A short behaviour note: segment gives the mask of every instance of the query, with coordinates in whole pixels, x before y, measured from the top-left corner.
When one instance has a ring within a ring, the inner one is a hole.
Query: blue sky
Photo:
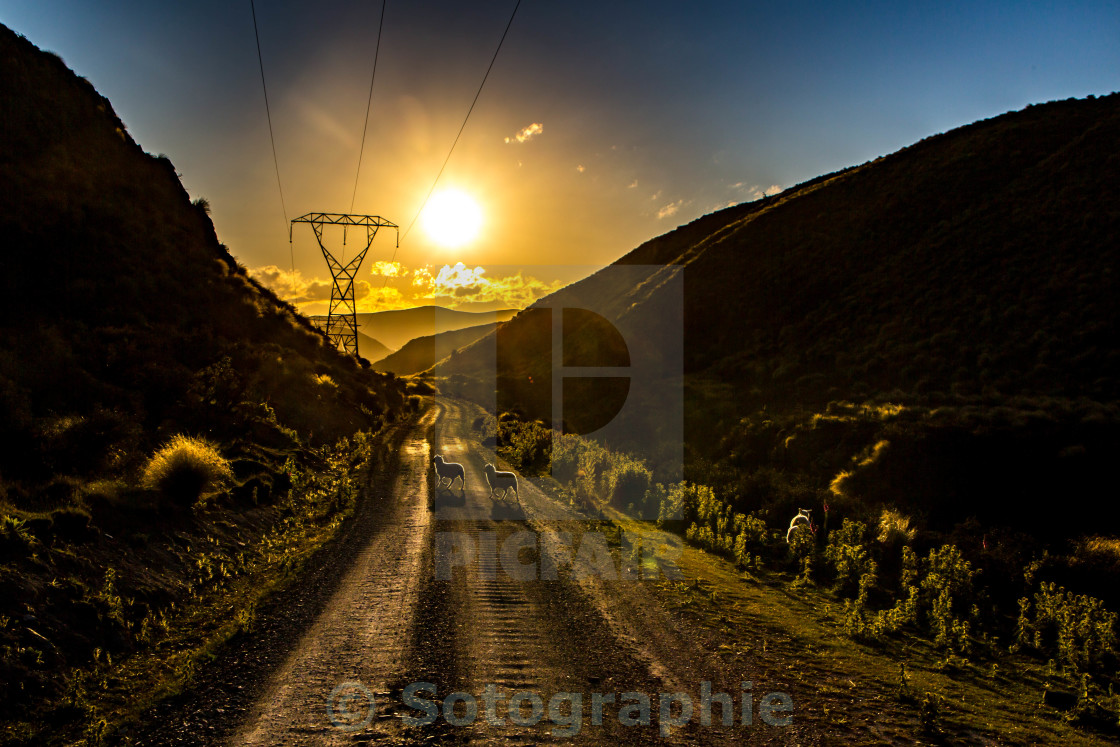
[[[522,2],[505,45],[440,185],[470,193],[484,212],[483,227],[475,240],[456,249],[438,245],[417,226],[401,245],[397,277],[368,276],[364,308],[447,300],[419,281],[461,261],[471,277],[493,279],[491,305],[501,305],[504,278],[535,276],[537,292],[521,287],[521,301],[590,266],[609,263],[645,240],[718,208],[897,150],[928,135],[1034,103],[1120,90],[1120,5],[1113,3],[947,3]],[[219,236],[249,268],[268,268],[275,287],[317,312],[326,269],[310,234],[297,232],[292,265],[269,144],[249,2],[89,2],[0,0],[0,21],[59,56],[107,96],[143,148],[170,156],[191,195],[208,197]],[[405,226],[413,220],[445,157],[515,3],[389,2],[355,211],[378,214]],[[381,3],[258,1],[257,13],[288,219],[310,211],[346,212],[350,207]],[[388,259],[394,248],[379,237],[370,259]],[[535,123],[540,131],[520,143],[514,135]]]

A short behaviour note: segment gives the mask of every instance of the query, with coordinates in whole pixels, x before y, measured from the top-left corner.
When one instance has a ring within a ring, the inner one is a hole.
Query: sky
[[[249,0],[192,3],[58,0],[0,0],[0,21],[61,58],[105,95],[145,151],[170,157],[192,198],[206,197],[219,238],[250,271],[308,313],[325,313],[331,278],[310,226],[288,221],[310,212],[375,214],[401,227],[379,231],[359,274],[358,307],[365,312],[433,303],[467,310],[519,307],[616,259],[647,240],[715,210],[898,150],[924,137],[1034,103],[1120,91],[1120,4],[1113,2],[601,2],[524,0],[434,193],[457,195],[460,207],[421,210],[483,78],[517,0],[459,2],[386,0],[372,99],[369,91],[383,3],[258,1],[255,8],[276,153],[274,163]],[[360,249],[354,233],[326,230],[326,247],[347,261]]]

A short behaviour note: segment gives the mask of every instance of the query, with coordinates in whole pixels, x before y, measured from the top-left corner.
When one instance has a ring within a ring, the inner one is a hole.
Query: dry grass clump
[[[893,509],[883,509],[880,516],[878,528],[878,538],[879,542],[887,545],[908,544],[913,541],[916,534],[916,529],[910,526],[910,518]]]
[[[152,456],[145,467],[142,479],[142,486],[159,490],[178,503],[189,505],[197,501],[203,493],[212,490],[233,477],[229,462],[222,456],[214,445],[204,439],[177,434]]]
[[[1082,539],[1078,542],[1075,557],[1083,562],[1088,562],[1104,568],[1109,569],[1113,572],[1120,573],[1120,538],[1114,537],[1090,536]]]

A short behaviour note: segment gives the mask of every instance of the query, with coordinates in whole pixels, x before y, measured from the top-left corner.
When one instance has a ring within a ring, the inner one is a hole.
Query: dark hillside
[[[217,238],[204,199],[191,203],[168,158],[148,155],[133,141],[107,100],[53,56],[0,25],[0,471],[0,744],[101,743],[103,729],[188,683],[196,662],[253,621],[256,602],[333,536],[371,483],[362,469],[387,452],[380,436],[409,412],[401,382],[342,355],[289,306],[249,278]]]
[[[643,244],[615,264],[652,266],[639,281],[620,288],[603,272],[559,291],[547,303],[580,306],[581,300],[610,298],[611,318],[645,354],[657,354],[660,320],[675,312],[664,281],[683,275],[687,476],[716,487],[742,511],[768,506],[783,514],[796,506],[897,504],[945,530],[971,515],[986,523],[1009,522],[1049,535],[1078,531],[1079,525],[1037,510],[1058,496],[1077,496],[1115,528],[1120,510],[1099,491],[1118,445],[1120,261],[1120,95],[1038,105],[937,135],[887,157],[807,182],[768,198],[714,213]],[[500,404],[547,420],[548,391],[523,382],[547,380],[547,358],[516,353],[545,332],[542,320],[523,313],[498,332]],[[469,349],[457,366],[468,371]]]
[[[204,204],[192,204],[167,158],[147,155],[133,142],[108,102],[53,55],[38,52],[29,42],[2,28],[0,44],[0,235],[4,236],[3,271],[0,275],[0,415],[6,443],[23,445],[0,453],[0,471],[6,477],[46,478],[67,455],[51,453],[40,436],[49,430],[57,441],[95,440],[100,454],[84,453],[76,467],[99,468],[113,451],[150,445],[181,429],[228,439],[249,433],[258,418],[248,411],[266,404],[274,410],[276,424],[323,442],[378,423],[378,418],[401,402],[397,386],[385,377],[365,371],[327,345],[323,336],[272,294],[251,280],[217,239]]]

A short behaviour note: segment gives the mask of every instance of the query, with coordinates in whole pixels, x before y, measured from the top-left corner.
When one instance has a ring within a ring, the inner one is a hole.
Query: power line
[[[285,227],[291,237],[290,224],[286,216],[286,208],[282,188],[269,105],[262,58],[254,1],[250,0],[251,10],[259,64],[268,124],[273,158]],[[290,240],[290,246],[292,269],[294,273],[294,250]]]
[[[385,11],[387,0],[383,0],[377,40],[375,51],[369,94],[363,127],[357,170],[352,197],[352,201],[349,213],[353,213],[361,166],[368,123],[369,114],[371,106],[378,60],[380,43],[382,34]]]
[[[476,104],[508,33],[521,2],[521,0],[517,0],[515,6],[480,85],[469,109],[433,184],[422,204],[401,238],[406,238],[433,194],[436,187],[466,126],[470,116]],[[397,252],[395,248],[393,255],[393,262]]]

